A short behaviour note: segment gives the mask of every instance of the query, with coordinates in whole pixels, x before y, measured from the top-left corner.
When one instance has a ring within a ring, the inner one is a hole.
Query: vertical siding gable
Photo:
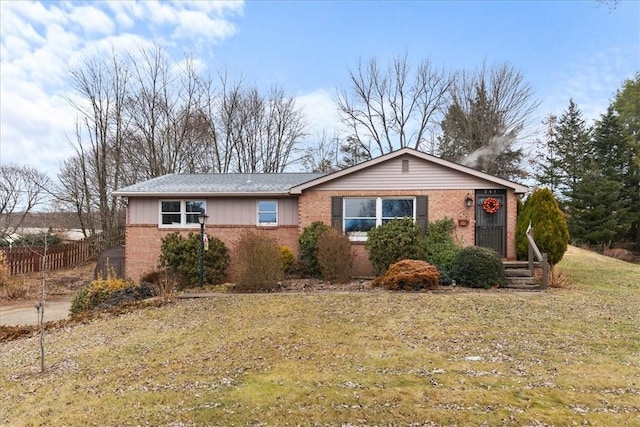
[[[440,189],[475,188],[503,188],[498,184],[413,156],[405,155],[371,166],[317,186],[314,190],[332,191],[337,190],[387,190]],[[404,163],[406,171],[403,171],[403,163],[406,159],[409,163]]]

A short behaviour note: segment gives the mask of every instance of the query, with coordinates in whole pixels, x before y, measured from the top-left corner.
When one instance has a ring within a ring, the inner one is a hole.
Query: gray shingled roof
[[[231,174],[171,174],[162,176],[119,189],[113,194],[120,196],[166,195],[173,194],[226,194],[230,195],[249,194],[287,194],[290,188],[325,175],[316,173],[307,173],[247,174],[233,173]]]

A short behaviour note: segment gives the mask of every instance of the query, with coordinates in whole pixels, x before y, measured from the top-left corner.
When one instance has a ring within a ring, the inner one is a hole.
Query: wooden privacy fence
[[[0,249],[4,254],[6,261],[8,270],[10,275],[16,275],[37,272],[41,271],[44,265],[47,270],[53,270],[65,268],[73,266],[83,262],[91,258],[97,257],[106,246],[103,238],[92,238],[75,242],[49,246],[46,251],[46,258],[44,258],[45,247],[32,247],[4,248]],[[123,238],[120,238],[111,243],[114,245],[123,244]]]

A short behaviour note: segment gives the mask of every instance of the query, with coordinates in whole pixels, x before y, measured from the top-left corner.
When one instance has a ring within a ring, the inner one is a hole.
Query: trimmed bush
[[[70,310],[72,314],[76,314],[85,311],[93,309],[109,302],[115,296],[119,296],[118,292],[122,291],[128,288],[136,288],[136,285],[123,279],[108,277],[109,278],[95,280],[81,288],[73,297]],[[135,292],[132,289],[131,293]]]
[[[453,233],[455,229],[454,219],[448,218],[429,223],[424,240],[425,249],[430,263],[437,266],[441,270],[449,271],[457,254],[463,248],[453,239]]]
[[[190,232],[186,238],[175,232],[167,235],[162,239],[160,262],[160,268],[165,268],[174,273],[179,273],[183,275],[190,286],[199,286],[200,260],[200,234]],[[203,259],[204,269],[204,283],[213,285],[221,283],[225,277],[229,259],[228,249],[220,239],[208,235],[208,250],[205,250]]]
[[[347,236],[337,230],[332,228],[319,235],[317,260],[321,271],[322,278],[325,280],[339,282],[345,282],[350,279],[351,261],[351,244]]]
[[[380,287],[391,290],[396,290],[415,291],[436,289],[440,281],[440,273],[436,267],[422,260],[403,260],[391,265],[384,276],[375,278],[371,286],[376,287]]]
[[[378,275],[385,273],[391,264],[405,259],[426,260],[427,256],[422,240],[421,229],[411,218],[403,218],[392,220],[384,224],[369,231],[365,247],[369,254],[369,258],[375,269]]]
[[[317,259],[318,247],[318,237],[324,232],[330,229],[330,226],[318,221],[304,228],[299,238],[300,253],[299,257],[304,269],[305,274],[314,277],[321,277],[322,273]]]
[[[454,260],[450,273],[451,277],[461,285],[476,288],[489,288],[495,286],[503,286],[506,281],[504,268],[501,257],[495,249],[472,246],[464,248],[459,252]]]
[[[294,270],[295,258],[292,251],[287,247],[282,244],[279,248],[280,252],[280,257],[284,272],[286,273],[290,273]]]
[[[252,231],[244,233],[238,243],[236,250],[236,255],[234,261],[234,275],[235,290],[242,292],[267,292],[277,290],[278,282],[283,279],[284,273],[280,248],[276,240],[262,233]]]
[[[113,307],[136,301],[140,301],[158,296],[157,291],[150,283],[142,283],[141,284],[129,286],[119,290],[114,291],[107,300],[99,304],[94,308],[103,309]]]
[[[541,253],[547,253],[550,266],[557,264],[562,258],[567,249],[569,238],[569,233],[566,218],[549,188],[536,189],[527,199],[517,219],[516,238],[516,246],[518,258],[524,260],[528,258],[528,242],[526,231],[531,221],[533,229],[533,237]]]

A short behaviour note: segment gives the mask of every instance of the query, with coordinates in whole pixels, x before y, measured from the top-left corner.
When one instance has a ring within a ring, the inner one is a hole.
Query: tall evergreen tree
[[[441,123],[442,135],[438,138],[437,153],[442,157],[506,179],[524,178],[528,175],[523,166],[524,153],[522,148],[518,146],[518,139],[538,104],[529,85],[525,83],[522,75],[508,63],[489,68],[484,67],[472,73],[461,73],[450,91],[452,100]]]
[[[598,170],[602,176],[599,187],[596,192],[607,191],[607,187],[611,189],[616,193],[616,197],[609,206],[608,221],[613,221],[612,225],[617,234],[610,240],[620,241],[625,238],[633,222],[639,219],[640,211],[640,205],[634,210],[634,204],[637,199],[638,188],[637,183],[637,167],[633,166],[637,155],[634,151],[630,136],[625,131],[617,115],[614,111],[613,106],[609,106],[606,113],[602,115],[601,120],[596,123],[593,140],[593,161],[590,166],[590,170]],[[593,183],[586,183],[583,185],[589,187]],[[632,185],[635,180],[636,186]]]
[[[631,219],[631,225],[627,237],[637,249],[640,249],[640,70],[636,75],[634,79],[629,79],[624,82],[622,88],[617,92],[612,105],[618,116],[618,122],[622,127],[627,139],[629,153],[628,156],[628,165],[629,169],[625,178],[624,185],[624,190],[628,194],[630,206],[629,215]]]
[[[594,159],[589,161],[582,179],[577,182],[572,192],[572,196],[567,203],[567,209],[569,216],[569,230],[572,241],[589,245],[602,245],[609,246],[621,230],[620,222],[625,212],[619,205],[622,183],[612,179],[605,174],[602,168],[598,166],[597,161]]]
[[[541,160],[537,175],[540,185],[553,187],[555,195],[561,202],[572,198],[576,187],[584,175],[586,162],[591,156],[591,130],[586,124],[581,111],[571,99],[568,107],[557,120],[551,115],[547,121],[549,128],[547,132],[547,139],[543,157]]]
[[[550,189],[556,195],[560,194],[560,188],[562,184],[562,172],[557,166],[562,164],[557,147],[557,135],[558,117],[552,114],[542,122],[546,127],[545,140],[539,142],[536,152],[536,156],[531,160],[535,170],[534,175],[539,185]]]
[[[494,106],[487,95],[486,88],[482,84],[476,88],[476,96],[469,104],[469,108],[466,112],[459,99],[455,99],[449,107],[441,124],[443,133],[438,142],[440,156],[445,159],[461,163],[489,174],[507,179],[525,178],[526,174],[522,168],[523,152],[522,148],[516,148],[517,130],[507,130],[504,123],[504,119]]]
[[[522,149],[513,148],[516,138],[516,130],[506,131],[503,117],[493,106],[483,82],[476,87],[476,95],[469,105],[469,111],[464,111],[459,99],[455,99],[449,108],[442,123],[443,134],[440,140],[439,148],[441,157],[448,160],[457,161],[476,168],[484,172],[507,179],[520,178],[525,177],[520,164],[523,157]]]

